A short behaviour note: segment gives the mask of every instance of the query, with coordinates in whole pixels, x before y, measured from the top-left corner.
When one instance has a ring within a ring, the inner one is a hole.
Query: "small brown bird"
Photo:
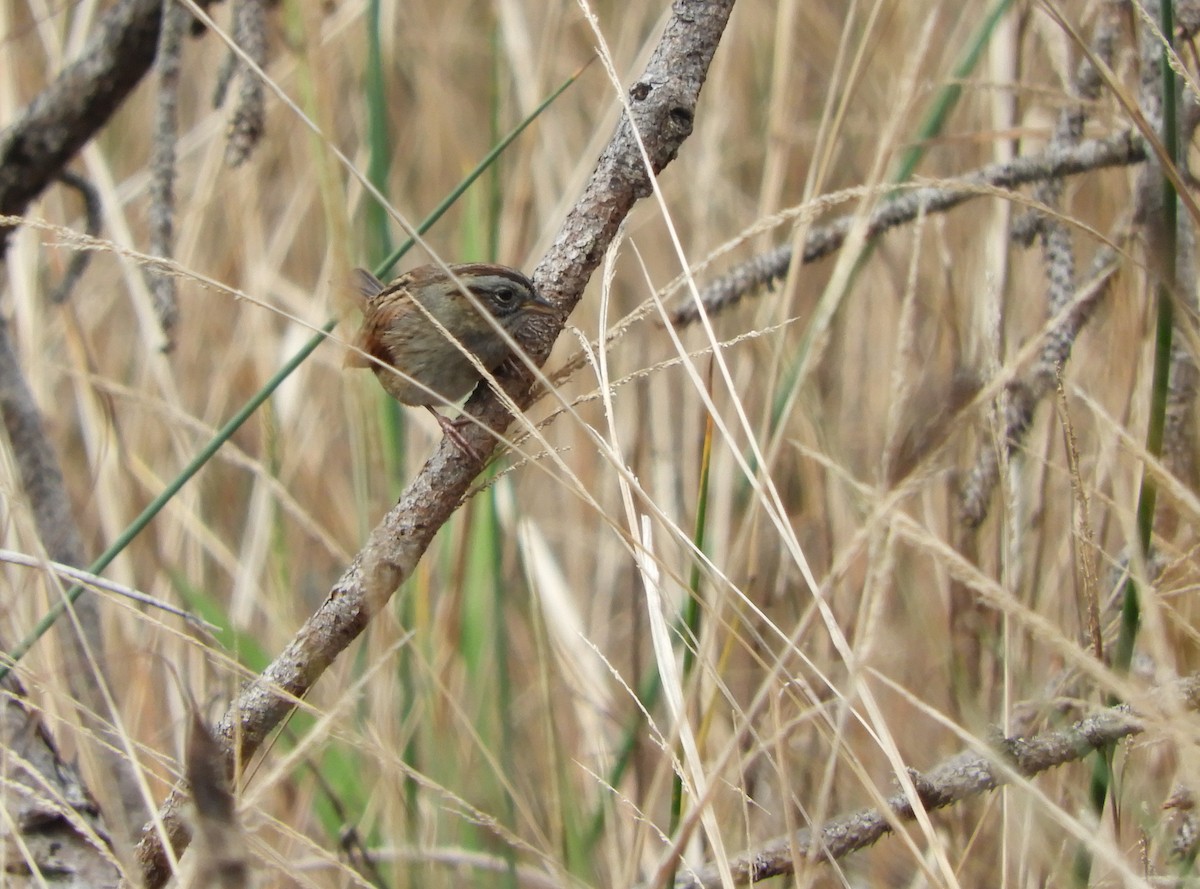
[[[403,404],[426,407],[437,419],[445,434],[470,456],[477,456],[461,435],[454,422],[439,414],[433,407],[461,399],[482,379],[467,356],[430,321],[426,311],[491,373],[512,356],[510,346],[463,293],[465,287],[511,337],[516,338],[533,318],[555,314],[555,307],[539,295],[529,278],[513,268],[490,264],[459,264],[449,266],[455,277],[448,276],[439,265],[427,265],[414,269],[385,285],[366,270],[355,269],[358,288],[364,299],[362,306],[363,322],[343,363],[349,367],[370,367],[386,391]]]

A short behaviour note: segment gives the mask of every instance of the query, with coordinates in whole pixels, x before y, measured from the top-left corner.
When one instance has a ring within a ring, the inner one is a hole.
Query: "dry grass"
[[[636,324],[605,356],[612,398],[585,401],[544,430],[570,474],[536,456],[471,500],[438,538],[419,571],[241,783],[241,810],[262,885],[349,885],[337,829],[353,825],[389,886],[493,885],[511,860],[566,885],[629,886],[652,874],[666,852],[672,720],[660,703],[641,732],[632,768],[614,789],[604,781],[636,706],[630,692],[655,665],[637,538],[658,570],[668,620],[685,601],[706,409],[696,383],[710,379],[719,425],[713,448],[696,672],[683,691],[697,748],[717,834],[697,832],[688,860],[711,860],[717,836],[727,853],[894,792],[897,762],[924,769],[994,731],[1037,731],[1104,702],[1108,685],[1087,672],[1085,556],[1097,560],[1105,632],[1114,622],[1112,570],[1131,545],[1150,381],[1153,301],[1137,247],[1129,248],[1108,299],[1075,348],[1059,413],[1044,405],[981,530],[967,531],[956,517],[954,473],[970,464],[985,412],[954,413],[956,375],[990,379],[1045,322],[1045,279],[1038,253],[1009,243],[1010,202],[986,198],[888,236],[855,275],[853,251],[794,272],[781,289],[712,320],[718,339],[763,332],[722,351],[732,389],[702,356],[681,367],[669,333],[649,320]],[[346,322],[109,570],[111,578],[203,613],[226,630],[221,646],[180,632],[179,621],[106,601],[107,674],[156,801],[177,776],[186,718],[174,674],[215,714],[245,676],[288,641],[434,444],[437,430],[419,410],[403,414],[403,449],[390,440],[394,410],[369,374],[342,372],[339,342],[350,335],[349,268],[369,264],[362,188],[330,151],[335,145],[365,170],[366,2],[284,3],[271,14],[270,77],[324,133],[272,98],[264,143],[240,170],[222,167],[226,114],[209,106],[223,45],[210,35],[185,47],[177,261],[248,296],[239,300],[183,277],[178,348],[166,355],[137,263],[102,251],[65,308],[43,300],[69,256],[52,233],[23,228],[7,254],[5,300],[33,388],[57,443],[86,540],[96,553],[117,535],[239,405],[330,315]],[[647,300],[681,271],[670,228],[691,264],[767,215],[836,189],[883,183],[988,3],[739,3],[704,91],[694,134],[661,181],[664,205],[646,200],[630,219],[606,289],[600,277],[570,322],[586,338]],[[505,130],[594,53],[594,37],[575,4],[381,1],[393,162],[387,196],[408,219],[420,219],[489,148],[492,92]],[[1094,882],[1124,882],[1110,861],[1164,873],[1170,835],[1158,808],[1175,781],[1196,782],[1193,723],[1180,718],[1177,735],[1154,732],[1119,752],[1120,785],[1098,828],[1087,813],[1088,766],[1077,765],[939,814],[841,865],[805,869],[802,885],[1034,885],[1066,882],[1078,842],[1062,822],[1076,819],[1100,849]],[[1002,30],[918,172],[947,177],[1045,142],[1078,52],[1044,14],[1028,10]],[[530,269],[576,195],[615,119],[614,91],[597,64],[501,160],[497,259]],[[1161,553],[1174,567],[1147,596],[1139,682],[1195,669],[1191,500],[1166,488]],[[29,0],[0,12],[0,120],[9,120],[77,48],[97,9]],[[107,239],[144,250],[152,89],[146,84],[77,165],[101,190]],[[1107,236],[1131,206],[1131,172],[1091,173],[1067,185],[1067,218]],[[52,644],[39,645],[21,671],[63,746],[90,762]],[[598,21],[626,86],[661,24],[661,4],[599,4]],[[446,260],[487,259],[489,196],[481,182],[428,236]],[[19,639],[57,595],[48,583],[15,566],[6,571],[0,636]],[[4,452],[4,546],[36,553],[37,544]],[[1063,420],[1075,434],[1095,553],[1077,536]],[[73,195],[55,190],[31,214],[67,227],[82,227]],[[838,297],[795,391],[788,386],[819,304]],[[599,369],[586,366],[558,390],[565,400],[597,393]],[[784,227],[747,241],[718,267],[797,234]],[[1096,134],[1129,125],[1108,98],[1091,118]],[[744,471],[752,437],[773,458],[751,485]],[[1083,227],[1074,230],[1081,272],[1099,246]],[[1089,3],[1066,2],[1062,14],[1087,31]],[[708,347],[699,328],[679,331],[686,351]],[[584,843],[594,811],[607,816],[595,846]],[[912,470],[895,497],[887,462]],[[1117,71],[1133,83],[1127,33]],[[565,334],[548,370],[578,348]],[[786,403],[777,431],[768,422],[774,401]]]

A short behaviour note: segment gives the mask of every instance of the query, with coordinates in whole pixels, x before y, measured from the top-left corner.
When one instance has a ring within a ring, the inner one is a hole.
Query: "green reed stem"
[[[693,560],[689,580],[689,595],[683,609],[682,622],[684,627],[682,677],[684,688],[688,687],[690,678],[694,670],[700,636],[702,612],[700,604],[702,576],[700,561]],[[706,543],[707,517],[710,489],[710,472],[715,426],[712,415],[706,412],[702,445],[696,520],[694,524],[693,543],[697,551],[704,552]],[[683,782],[680,773],[676,770],[673,778],[672,795],[668,836],[674,836],[680,824],[683,799]],[[709,359],[707,387],[711,396],[713,385],[714,362]],[[675,878],[674,868],[667,885],[673,885]]]
[[[88,568],[89,573],[100,574],[129,544],[196,473],[206,464],[240,427],[316,349],[332,331],[338,322],[334,319],[329,321],[275,374],[247,402],[214,436],[169,484]],[[537,117],[580,76],[582,69],[566,80],[524,120],[487,154],[453,191],[416,229],[422,235],[437,222],[457,197],[461,195],[515,139]],[[0,659],[0,682],[8,676],[12,668],[53,625],[65,611],[84,591],[84,587],[76,585],[70,588],[62,600],[51,607],[30,632],[14,649]],[[382,278],[390,269],[416,242],[410,237],[375,270]]]
[[[462,194],[536,118],[556,100],[582,74],[584,67],[569,77],[552,93],[526,118],[505,136],[481,161],[471,173],[438,205],[417,230],[420,235],[438,221]],[[416,240],[411,237],[407,239],[388,256],[377,271],[377,277],[385,278],[396,262],[414,246]]]
[[[1162,268],[1155,291],[1156,305],[1155,349],[1150,409],[1145,449],[1151,460],[1157,460],[1162,453],[1166,420],[1173,335],[1173,290],[1176,278],[1178,195],[1165,169],[1162,176],[1163,220]],[[1160,28],[1168,43],[1162,48],[1161,67],[1163,116],[1161,137],[1170,167],[1178,169],[1179,138],[1178,134],[1175,74],[1170,64],[1174,35],[1173,0],[1162,0],[1160,7]],[[1140,591],[1132,569],[1124,586],[1119,633],[1113,656],[1113,668],[1120,675],[1128,674],[1140,626]],[[1150,471],[1143,471],[1137,506],[1137,547],[1142,565],[1150,559],[1158,486]],[[1089,786],[1089,799],[1094,817],[1099,820],[1110,795],[1115,773],[1113,768],[1114,744],[1098,751]],[[1086,846],[1081,846],[1075,857],[1073,875],[1075,885],[1083,887],[1091,883],[1092,857]]]

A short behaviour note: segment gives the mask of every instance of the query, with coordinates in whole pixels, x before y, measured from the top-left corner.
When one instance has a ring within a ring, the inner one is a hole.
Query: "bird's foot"
[[[455,419],[451,419],[441,414],[431,406],[425,406],[436,419],[444,434],[465,456],[480,464],[484,463],[484,456],[477,451],[463,436],[462,431],[471,421],[467,416],[461,416]]]

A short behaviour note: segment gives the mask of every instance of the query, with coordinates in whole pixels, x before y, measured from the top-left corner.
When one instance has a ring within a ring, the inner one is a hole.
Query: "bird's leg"
[[[440,413],[431,405],[425,405],[426,409],[435,417],[445,436],[468,457],[479,463],[484,463],[484,457],[473,446],[468,443],[462,434],[461,429],[466,423],[471,422],[464,415],[454,420],[448,418]]]

